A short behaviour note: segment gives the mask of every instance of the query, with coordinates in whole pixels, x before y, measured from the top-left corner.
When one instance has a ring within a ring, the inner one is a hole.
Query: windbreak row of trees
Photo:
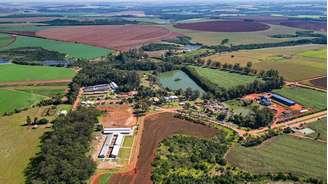
[[[70,184],[82,184],[86,182],[94,172],[96,168],[96,164],[87,154],[90,149],[90,144],[92,132],[94,131],[94,127],[97,122],[97,112],[92,109],[81,109],[67,115],[66,117],[60,117],[55,120],[53,126],[53,131],[50,131],[44,134],[41,140],[41,150],[36,157],[32,159],[25,172],[27,179],[26,183],[31,184],[42,184],[40,183],[57,184],[61,183]]]
[[[212,82],[205,78],[199,75],[195,68],[189,67],[183,67],[182,70],[190,77],[200,86],[206,91],[211,92],[214,96],[216,98],[221,101],[224,101],[236,98],[241,97],[247,94],[261,92],[271,91],[273,89],[277,89],[282,87],[284,83],[284,81],[283,77],[279,76],[279,75],[278,71],[274,70],[263,71],[259,73],[259,77],[263,79],[261,80],[255,80],[254,82],[244,85],[240,85],[228,89],[218,86]]]
[[[270,125],[273,120],[274,116],[274,113],[269,108],[265,107],[263,108],[256,108],[252,110],[254,111],[246,116],[245,116],[241,114],[235,114],[230,117],[229,120],[230,121],[242,127],[248,127],[246,128],[256,129],[261,127],[265,127],[269,125]]]

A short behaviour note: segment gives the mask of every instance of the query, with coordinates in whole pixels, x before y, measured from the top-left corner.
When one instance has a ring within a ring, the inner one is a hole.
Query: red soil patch
[[[186,29],[202,31],[217,32],[248,32],[265,30],[270,28],[271,27],[267,25],[262,23],[257,22],[243,21],[211,21],[207,22],[200,22],[192,23],[178,24],[174,26],[177,28],[182,29]]]
[[[136,121],[136,117],[133,115],[133,111],[131,107],[130,107],[126,104],[122,105],[104,106],[98,106],[97,109],[100,110],[107,111],[107,112],[100,120],[101,124],[106,128],[115,127],[131,127],[135,125],[137,120]]]
[[[299,20],[301,21],[285,21],[280,23],[280,25],[282,25],[292,27],[304,29],[307,29],[316,31],[327,32],[327,22],[323,21],[305,21]]]
[[[177,134],[186,134],[199,137],[210,137],[214,136],[217,132],[217,130],[210,128],[206,126],[175,118],[173,113],[162,113],[147,117],[145,120],[144,131],[142,135],[141,143],[140,152],[137,164],[137,168],[127,173],[120,174],[116,174],[111,177],[110,184],[148,184],[152,183],[151,178],[152,167],[151,164],[155,157],[156,149],[161,141],[166,138],[172,135]]]
[[[78,26],[55,28],[38,31],[35,35],[47,38],[52,39],[64,41],[75,42],[92,45],[99,47],[108,48],[112,48],[124,51],[128,50],[132,48],[137,48],[142,46],[142,45],[163,40],[173,39],[179,34],[170,31],[162,27],[141,25],[105,25],[103,26]]]

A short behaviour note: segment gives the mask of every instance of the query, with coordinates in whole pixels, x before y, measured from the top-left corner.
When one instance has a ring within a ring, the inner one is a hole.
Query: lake
[[[164,72],[159,74],[159,80],[161,85],[170,89],[173,90],[183,89],[184,90],[188,88],[188,87],[194,90],[198,90],[202,93],[204,93],[204,90],[193,81],[187,74],[180,70],[173,70],[175,71]]]

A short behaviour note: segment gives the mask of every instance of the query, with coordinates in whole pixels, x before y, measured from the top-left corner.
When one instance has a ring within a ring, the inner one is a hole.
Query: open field
[[[28,115],[32,118],[37,117],[40,119],[41,116],[46,107],[40,108],[35,108],[24,111],[20,113],[9,116],[0,117],[0,135],[3,139],[0,139],[0,155],[1,153],[0,162],[0,183],[13,184],[24,183],[25,178],[23,172],[29,162],[29,159],[33,157],[39,150],[39,139],[45,131],[50,130],[41,127],[36,129],[29,128],[23,125]],[[49,120],[55,117],[47,117]],[[58,109],[62,109],[61,105]],[[63,108],[67,108],[64,105]]]
[[[0,48],[5,47],[12,43],[14,40],[15,42],[15,38],[10,35],[4,34],[0,34]]]
[[[118,105],[102,106],[98,106],[97,109],[99,110],[106,111],[104,115],[100,118],[100,122],[105,128],[116,127],[131,127],[135,125],[137,120],[133,113],[133,109],[126,104],[122,105]]]
[[[70,79],[74,77],[75,73],[72,69],[55,67],[35,66],[24,65],[8,64],[3,64],[5,65],[0,65],[0,82],[9,82],[24,81],[45,80],[53,80]]]
[[[259,70],[266,70],[270,68],[278,70],[281,75],[288,81],[297,81],[311,78],[319,76],[326,75],[326,69],[327,65],[326,60],[326,56],[324,54],[326,47],[322,45],[301,45],[303,46],[286,47],[268,48],[264,49],[248,50],[234,52],[214,55],[204,58],[206,59],[210,59],[213,61],[218,61],[222,63],[227,63],[231,64],[240,63],[243,67],[249,62],[253,62],[253,68]]]
[[[52,39],[65,41],[82,43],[104,48],[112,48],[125,51],[130,50],[128,49],[139,47],[145,44],[163,40],[172,39],[179,35],[166,29],[161,27],[154,26],[140,25],[106,25],[104,26],[75,26],[43,30],[36,32],[36,35],[47,38]]]
[[[51,86],[45,85],[47,86],[25,86],[7,87],[3,88],[5,89],[9,89],[26,92],[29,93],[39,94],[39,95],[51,97],[52,96],[58,95],[62,95],[64,94],[66,89],[68,89],[68,86],[66,85]]]
[[[247,84],[252,82],[257,79],[257,80],[261,80],[262,79],[258,79],[256,76],[242,75],[237,73],[233,73],[216,69],[207,68],[191,66],[189,67],[195,68],[198,74],[206,79],[219,86],[227,89],[240,85]]]
[[[316,111],[323,110],[327,108],[326,102],[327,94],[323,92],[318,91],[305,88],[295,87],[284,87],[281,89],[277,89],[272,91],[285,97],[293,100],[303,105],[307,108],[310,108]]]
[[[279,42],[291,40],[296,40],[301,38],[272,38],[271,35],[278,34],[295,34],[296,31],[301,31],[302,29],[295,28],[279,25],[269,25],[270,27],[269,29],[261,31],[247,32],[215,32],[201,31],[181,29],[176,28],[172,25],[165,25],[165,27],[172,31],[186,35],[191,37],[193,41],[201,43],[207,45],[219,45],[223,39],[229,38],[229,43],[236,45],[241,44],[262,43]]]
[[[301,81],[301,83],[306,85],[319,88],[324,89],[326,90],[327,88],[327,76],[323,76],[325,77],[321,77],[307,80]]]
[[[9,90],[4,89],[0,89],[0,117],[3,113],[8,112],[13,112],[15,109],[19,109],[29,107],[37,103],[46,97],[39,95],[31,93],[21,91]]]
[[[314,130],[315,130],[315,133],[313,134],[308,135],[308,136],[313,138],[317,138],[324,141],[327,141],[327,118],[323,118],[323,119],[316,121],[312,123],[306,124],[305,126]],[[319,133],[320,135],[317,134]]]
[[[84,59],[92,59],[97,57],[104,56],[111,53],[112,51],[108,49],[101,48],[88,45],[75,43],[71,43],[59,41],[45,39],[33,37],[21,36],[16,36],[16,41],[8,47],[5,48],[7,49],[23,47],[41,47],[48,50],[56,51],[67,54],[68,57],[72,57]]]
[[[258,146],[252,147],[244,147],[238,144],[235,145],[229,152],[226,157],[229,163],[236,167],[240,167],[248,171],[257,173],[278,172],[291,172],[300,176],[304,175],[307,176],[318,177],[325,180],[326,176],[326,154],[327,148],[325,144],[321,142],[284,135],[276,137]]]
[[[220,32],[249,32],[266,30],[270,28],[271,27],[265,24],[255,22],[239,21],[207,21],[209,22],[204,22],[184,23],[175,25],[176,28],[181,29],[195,30],[199,31]]]
[[[14,22],[18,23],[25,22],[39,22],[52,20],[60,17],[23,17],[21,18],[0,18],[0,22]]]
[[[206,126],[175,118],[173,114],[169,113],[160,113],[162,114],[153,115],[146,118],[144,123],[145,123],[144,131],[142,137],[139,158],[137,164],[136,173],[131,173],[124,175],[120,174],[116,174],[111,177],[110,183],[116,184],[119,183],[123,184],[138,183],[151,183],[151,174],[152,168],[151,164],[155,156],[155,151],[160,142],[164,139],[172,135],[177,134],[189,134],[193,136],[202,137],[211,137],[215,135],[217,131],[214,129]]]

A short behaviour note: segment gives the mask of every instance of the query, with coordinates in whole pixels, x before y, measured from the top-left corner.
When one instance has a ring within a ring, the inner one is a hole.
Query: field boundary
[[[3,86],[20,86],[33,85],[44,84],[61,83],[69,83],[73,80],[69,79],[65,79],[61,80],[42,80],[26,81],[9,82],[0,82],[0,87]]]

